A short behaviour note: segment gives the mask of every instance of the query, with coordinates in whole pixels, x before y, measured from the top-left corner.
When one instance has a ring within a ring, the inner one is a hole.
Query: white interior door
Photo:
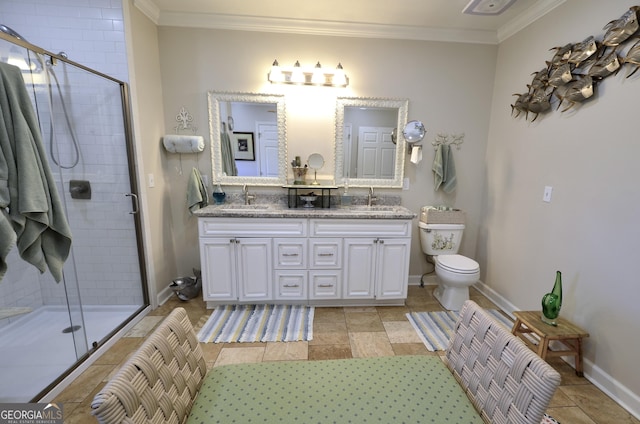
[[[270,123],[257,123],[257,128],[259,157],[260,177],[278,177],[278,164],[279,150],[277,125]]]
[[[387,127],[359,127],[358,141],[357,178],[392,178],[394,175],[395,145],[392,141],[391,133],[392,135],[393,128]]]

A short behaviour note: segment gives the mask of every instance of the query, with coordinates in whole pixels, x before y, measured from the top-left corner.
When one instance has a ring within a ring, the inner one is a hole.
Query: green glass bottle
[[[554,286],[551,292],[544,295],[542,299],[542,321],[550,325],[556,326],[562,303],[562,283],[561,272],[557,270]]]

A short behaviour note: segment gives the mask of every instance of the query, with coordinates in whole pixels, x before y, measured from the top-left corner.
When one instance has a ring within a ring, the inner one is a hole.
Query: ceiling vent
[[[476,15],[498,15],[502,13],[512,5],[517,0],[471,0],[466,6],[461,13],[467,14]]]

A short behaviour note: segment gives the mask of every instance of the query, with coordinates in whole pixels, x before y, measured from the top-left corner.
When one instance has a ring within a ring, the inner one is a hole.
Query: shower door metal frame
[[[134,221],[136,242],[138,250],[138,260],[142,287],[143,305],[126,321],[115,328],[100,342],[87,347],[87,353],[77,358],[76,362],[65,372],[34,397],[31,401],[36,401],[43,397],[62,381],[70,373],[89,357],[106,341],[123,328],[134,318],[150,305],[150,299],[148,285],[148,279],[142,230],[142,222],[140,214],[139,195],[139,185],[135,157],[131,108],[129,84],[125,82],[73,61],[63,56],[46,50],[21,39],[15,38],[0,31],[0,39],[19,46],[38,54],[48,56],[52,62],[61,61],[95,75],[118,84],[120,88],[123,118],[124,132],[131,192],[125,195],[131,197],[132,207],[131,213]]]

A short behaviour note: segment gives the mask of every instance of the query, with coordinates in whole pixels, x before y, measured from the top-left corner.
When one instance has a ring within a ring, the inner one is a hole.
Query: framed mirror
[[[335,132],[335,180],[337,185],[343,185],[346,181],[352,187],[378,187],[401,188],[403,180],[406,145],[406,140],[400,135],[407,122],[408,99],[360,98],[345,98],[337,98]]]
[[[286,162],[287,152],[285,118],[285,103],[283,95],[252,93],[236,93],[208,91],[209,126],[211,143],[212,167],[212,181],[228,185],[284,185],[286,181]]]

